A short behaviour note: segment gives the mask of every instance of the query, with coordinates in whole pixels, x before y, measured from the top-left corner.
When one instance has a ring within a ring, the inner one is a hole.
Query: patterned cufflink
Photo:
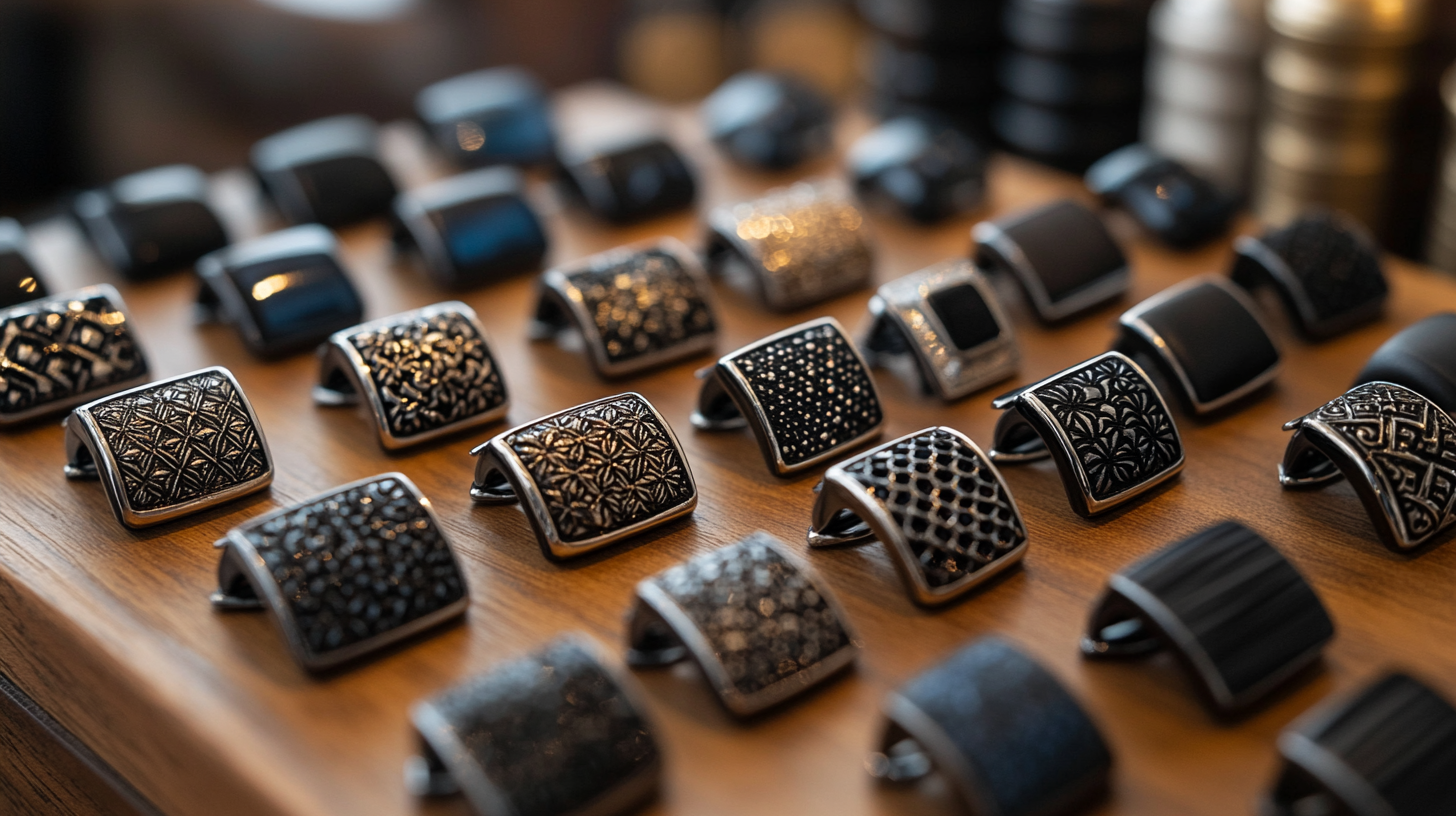
[[[698,493],[686,456],[666,420],[647,400],[637,393],[626,393],[579,405],[507,431],[471,451],[477,459],[471,498],[478,502],[497,504],[521,502],[535,530],[544,555],[555,560],[582,555],[691,513],[697,504]]]
[[[1139,366],[1120,352],[1108,352],[1045,379],[997,398],[992,407],[1006,409],[996,425],[991,459],[999,463],[1020,463],[1051,457],[1055,461],[1074,513],[1088,517],[1111,509],[1174,477],[1183,467],[1185,458],[1178,430],[1163,397]]]
[[[118,180],[107,188],[85,192],[78,197],[73,208],[97,249],[116,270],[129,280],[144,280],[193,266],[200,257],[228,246],[228,235],[207,199],[207,176],[191,165],[171,165],[137,173]]]
[[[874,382],[858,350],[835,319],[824,317],[784,330],[722,357],[714,367],[706,371],[692,425],[706,431],[752,428],[770,471],[784,477],[814,466],[874,439],[883,429],[884,417]]]
[[[569,196],[598,218],[616,224],[629,224],[691,207],[696,195],[696,183],[688,163],[671,144],[661,138],[651,137],[560,158],[559,176]]]
[[[1022,559],[1028,547],[1025,526],[1015,501],[997,469],[968,436],[947,427],[934,427],[907,435],[829,468],[818,491],[808,536],[810,546],[821,547],[874,538],[887,546],[913,600],[926,606],[940,605],[960,597]]]
[[[351,483],[236,526],[216,546],[222,550],[218,570],[218,588],[210,600],[220,610],[269,609],[297,663],[306,670],[321,671],[355,659],[464,614],[469,602],[465,577],[429,502],[408,478],[398,473],[389,473]]]
[[[387,451],[400,449],[503,419],[509,406],[506,386],[483,329],[474,311],[461,302],[445,302],[375,321],[334,333],[321,350],[320,380],[313,393],[316,403],[327,406],[349,405],[364,402],[370,410],[382,445]]]
[[[417,248],[429,276],[442,288],[459,290],[489,284],[520,272],[538,268],[547,249],[547,238],[540,222],[524,196],[521,174],[512,168],[496,167],[464,173],[401,193],[394,202],[396,246]]]
[[[128,527],[141,528],[195,513],[264,489],[273,481],[273,464],[257,417],[233,375],[226,368],[214,367],[114,394],[76,408],[67,419],[65,438],[67,479],[100,479],[118,520]]]
[[[46,297],[50,294],[31,255],[25,229],[14,219],[0,217],[0,309],[6,309],[13,306]]]
[[[979,267],[1010,272],[1020,282],[1038,316],[1045,322],[1061,321],[1121,296],[1127,291],[1130,274],[1125,256],[1096,213],[1071,200],[1062,200],[1025,212],[975,225],[973,233]]]
[[[499,67],[477,71],[445,79],[425,87],[416,95],[416,111],[441,150],[458,164],[469,168],[496,164],[532,164],[550,160],[555,144],[548,99],[540,83],[526,71],[513,67]]]
[[[256,143],[251,152],[252,168],[285,219],[292,224],[316,223],[333,229],[387,214],[398,190],[379,157],[379,127],[373,120],[361,115],[342,115],[309,122],[269,136]]]
[[[1434,540],[1456,522],[1456,422],[1430,400],[1403,386],[1378,382],[1357,386],[1306,416],[1285,423],[1284,430],[1295,432],[1288,444],[1279,471],[1280,484],[1287,488],[1319,488],[1347,478],[1366,510],[1381,541],[1393,552],[1408,552]]]
[[[800,694],[850,665],[860,650],[841,607],[821,579],[789,553],[785,544],[767,533],[757,532],[730,546],[703,554],[637,584],[636,603],[629,619],[630,666],[666,666],[692,656],[726,708],[738,717],[756,714]]]
[[[711,298],[711,287],[694,253],[676,239],[667,238],[604,252],[571,265],[552,269],[542,276],[539,302],[531,330],[533,339],[557,338],[570,331],[578,332],[597,373],[604,377],[621,376],[710,351],[718,331]]]
[[[143,383],[150,377],[147,361],[134,335],[120,295],[110,285],[99,285],[0,310],[0,428],[73,408],[79,404]]]

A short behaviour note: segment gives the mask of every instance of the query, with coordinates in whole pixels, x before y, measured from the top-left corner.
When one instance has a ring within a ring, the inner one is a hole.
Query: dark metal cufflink
[[[1294,431],[1279,469],[1280,483],[1286,488],[1319,488],[1347,478],[1362,503],[1382,543],[1394,552],[1408,552],[1426,544],[1456,523],[1456,421],[1429,400],[1408,388],[1390,383],[1367,383],[1353,388],[1308,415],[1285,423],[1284,429]]]
[[[795,76],[757,71],[746,71],[729,78],[706,98],[702,105],[702,116],[709,138],[737,162],[764,169],[784,170],[824,153],[830,146],[832,138],[832,103],[816,88]]]
[[[112,286],[101,284],[0,310],[0,428],[50,414],[62,412],[105,395],[146,382],[150,370],[120,296]]]
[[[1375,319],[1382,313],[1389,289],[1383,271],[1378,247],[1362,227],[1346,217],[1325,211],[1312,211],[1283,228],[1269,231],[1260,237],[1242,236],[1234,243],[1235,259],[1230,275],[1235,282],[1248,289],[1270,284],[1278,293],[1296,325],[1307,337],[1317,340],[1333,337]]]
[[[1223,522],[1164,548],[1114,574],[1092,614],[1088,633],[1081,642],[1084,656],[1097,659],[1141,657],[1168,647],[1193,679],[1205,701],[1220,715],[1237,715],[1249,709],[1315,661],[1334,634],[1333,624],[1315,591],[1289,561],[1257,533],[1235,522]]]
[[[827,181],[803,182],[771,191],[760,199],[714,209],[709,216],[708,269],[742,290],[756,293],[769,310],[780,312],[794,311],[860,288],[871,282],[873,256],[863,219],[842,182]]]
[[[888,121],[861,137],[850,150],[847,159],[857,196],[870,208],[893,213],[920,223],[931,224],[980,206],[985,196],[985,153],[978,144],[955,127],[934,124],[922,117],[905,116]]]
[[[1126,294],[1130,276],[1125,256],[1096,213],[1073,201],[1063,200],[994,221],[981,222],[973,228],[977,264],[983,268],[1009,272],[1018,280],[1039,317],[1046,322],[1060,321]]]
[[[250,153],[253,169],[284,218],[292,224],[318,223],[333,229],[387,214],[398,190],[379,157],[379,128],[374,121],[362,115],[344,115],[317,120],[282,131],[257,142]]]
[[[644,397],[635,393],[625,393],[576,406],[502,433],[471,451],[477,459],[471,498],[480,503],[498,504],[521,503],[535,530],[543,553],[550,559],[563,559],[582,555],[691,513],[697,504],[697,488],[683,450],[665,419]]]
[[[1084,176],[1087,188],[1102,199],[1127,211],[1142,227],[1173,247],[1191,248],[1224,234],[1237,207],[1237,199],[1176,161],[1161,155],[1143,144],[1133,144],[1113,152],[1095,163]]]
[[[192,514],[262,490],[274,480],[273,462],[255,412],[232,374],[226,368],[212,367],[114,394],[75,408],[65,425],[66,477],[73,480],[100,479],[118,520],[127,527],[140,528]]]
[[[871,322],[862,345],[869,364],[889,368],[921,389],[948,401],[958,399],[1016,374],[1019,356],[1011,326],[986,278],[967,261],[947,261],[882,285],[869,302]]]
[[[499,167],[472,171],[401,193],[394,203],[397,246],[417,248],[429,276],[444,289],[465,289],[491,283],[516,273],[538,268],[547,249],[547,238],[540,221],[524,197],[521,176],[515,169]]]
[[[1005,816],[1061,816],[1081,809],[1105,793],[1112,762],[1111,754],[1095,723],[1053,675],[1018,649],[997,637],[978,639],[887,695],[883,708],[886,721],[880,748],[866,764],[873,775],[888,782],[909,783],[937,770],[972,813]]]
[[[200,257],[228,246],[230,239],[207,199],[207,177],[191,165],[169,165],[123,177],[106,188],[80,194],[73,207],[96,248],[109,264],[129,280],[145,280],[194,265]]]
[[[1262,804],[1261,816],[1300,816],[1304,814],[1347,814],[1351,816],[1415,816],[1456,813],[1456,708],[1430,687],[1404,673],[1390,673],[1340,703],[1324,705],[1283,732],[1278,742],[1284,764],[1272,790]]]
[[[1006,410],[997,422],[991,459],[998,463],[1019,463],[1051,457],[1056,464],[1074,513],[1089,517],[1111,509],[1174,477],[1183,468],[1185,457],[1177,427],[1160,392],[1137,364],[1119,352],[1108,352],[996,399],[992,407]]]
[[[1120,317],[1121,334],[1114,348],[1127,355],[1152,360],[1170,382],[1175,383],[1185,406],[1192,414],[1206,414],[1227,406],[1272,381],[1280,368],[1280,354],[1255,305],[1241,289],[1214,275],[1205,275],[1183,282],[1139,303]]]
[[[692,656],[726,708],[737,716],[753,715],[801,694],[853,663],[860,649],[841,607],[826,585],[808,566],[799,562],[777,538],[760,531],[724,548],[698,556],[638,583],[629,625],[629,665],[641,667],[666,666]]]
[[[617,377],[706,352],[713,348],[717,331],[709,281],[696,256],[677,239],[665,238],[651,242],[610,250],[575,263],[548,270],[541,278],[539,303],[530,330],[534,339],[552,339],[573,333],[583,341],[593,367],[603,377]]]
[[[384,449],[397,450],[500,420],[508,412],[508,392],[484,330],[472,308],[460,302],[443,302],[336,332],[321,349],[320,384],[312,391],[317,404],[328,406],[364,403],[369,409]]]
[[[1426,397],[1449,415],[1456,410],[1456,313],[1447,312],[1430,316],[1405,328],[1385,342],[1371,357],[1356,377],[1355,385],[1374,382],[1389,382],[1406,387]]]
[[[218,570],[218,589],[210,598],[218,610],[269,610],[297,663],[306,670],[322,671],[371,653],[464,614],[469,603],[466,579],[427,498],[401,473],[388,473],[344,485],[299,503],[250,520],[230,530],[215,546],[222,550]]]
[[[704,380],[691,422],[697,429],[709,431],[751,428],[770,471],[781,477],[796,473],[853,449],[879,436],[885,420],[874,382],[860,353],[836,320],[826,316],[782,331],[721,357],[716,365],[699,374]]]
[[[0,217],[0,310],[48,296],[49,292],[30,253],[25,229],[14,219]]]
[[[262,358],[274,358],[316,347],[334,332],[359,324],[363,316],[363,303],[339,262],[335,236],[322,226],[311,224],[283,230],[232,246],[203,258],[196,265],[201,284],[197,301],[201,318],[234,324],[249,350]]]
[[[913,600],[929,607],[959,598],[1024,558],[1029,542],[1018,506],[997,469],[969,437],[949,427],[933,427],[907,435],[831,467],[826,473],[815,502],[808,541],[813,548],[876,538],[888,548]]]
[[[548,161],[554,152],[555,141],[548,101],[544,90],[534,76],[520,68],[509,66],[476,71],[440,81],[421,89],[415,100],[417,114],[431,133],[437,146],[457,164],[470,168],[497,164],[533,164]]]
[[[650,137],[561,157],[559,161],[559,176],[570,196],[598,218],[617,224],[633,223],[690,207],[696,196],[696,184],[692,171],[684,158],[670,143],[660,137]]]

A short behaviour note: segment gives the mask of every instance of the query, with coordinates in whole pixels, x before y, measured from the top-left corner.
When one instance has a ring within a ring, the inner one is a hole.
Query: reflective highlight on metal
[[[431,133],[437,146],[457,164],[467,167],[479,167],[496,164],[533,164],[548,161],[554,152],[555,141],[549,106],[545,91],[537,79],[523,69],[507,66],[476,71],[439,81],[424,88],[415,96],[416,111]]]
[[[293,127],[258,141],[251,150],[252,168],[286,221],[295,224],[317,223],[333,229],[387,214],[398,190],[379,157],[379,126],[366,116],[346,115],[326,118]]]
[[[1406,387],[1426,397],[1449,415],[1456,410],[1456,313],[1446,312],[1432,315],[1403,329],[1380,346],[1367,362],[1355,379],[1355,385],[1374,382],[1389,382]]]
[[[558,166],[558,174],[569,196],[580,203],[596,217],[615,224],[633,223],[691,207],[696,195],[696,183],[691,168],[679,152],[666,140],[655,136],[600,148],[593,152],[561,157]]]
[[[1130,274],[1126,258],[1096,213],[1071,200],[1063,200],[993,221],[981,222],[972,229],[977,264],[983,268],[1012,273],[1020,283],[1039,317],[1046,322],[1060,321],[1126,294]]]
[[[495,167],[460,174],[399,194],[393,205],[396,227],[395,244],[402,249],[413,247],[418,251],[427,273],[441,288],[466,289],[488,284],[517,273],[538,268],[549,244],[539,219],[524,196],[522,175],[511,168]]]
[[[74,210],[97,250],[113,268],[130,280],[147,280],[191,266],[202,256],[227,246],[230,238],[208,201],[207,176],[191,165],[169,165],[126,176],[107,187],[82,193],[74,202]]]
[[[701,113],[708,136],[734,160],[746,165],[772,170],[787,169],[827,151],[832,141],[832,102],[811,84],[793,75],[753,71],[744,71],[729,78],[702,102]]]
[[[1107,202],[1122,208],[1134,217],[1141,226],[1174,248],[1193,248],[1226,232],[1237,207],[1237,199],[1177,161],[1161,155],[1143,144],[1134,144],[1120,149],[1104,157],[1090,167],[1084,177],[1089,190]]]

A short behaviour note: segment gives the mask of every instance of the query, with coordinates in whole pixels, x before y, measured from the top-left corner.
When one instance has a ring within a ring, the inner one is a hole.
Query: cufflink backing
[[[49,293],[30,253],[25,229],[14,219],[0,217],[0,309],[46,297]]]
[[[1096,213],[1073,201],[1063,200],[993,221],[981,222],[972,229],[978,266],[1011,272],[1026,292],[1037,315],[1046,323],[1063,320],[1119,297],[1127,291],[1130,274],[1125,256]]]
[[[194,265],[200,257],[229,245],[228,234],[207,200],[207,177],[191,165],[169,165],[123,177],[106,188],[82,193],[73,207],[94,244],[106,260],[128,280],[144,280]]]
[[[547,238],[539,220],[524,197],[520,172],[499,166],[465,173],[401,193],[395,200],[396,244],[417,246],[428,275],[444,289],[464,289],[491,283],[521,271],[538,268],[547,249]]]
[[[692,171],[686,161],[671,144],[662,138],[652,136],[561,158],[559,166],[559,175],[569,195],[582,204],[596,217],[617,224],[633,223],[690,207],[696,196],[696,184]]]
[[[343,115],[316,120],[276,133],[257,142],[250,153],[253,169],[285,219],[292,224],[316,223],[331,228],[341,227],[386,214],[398,190],[379,158],[379,127],[374,121],[362,115]]]

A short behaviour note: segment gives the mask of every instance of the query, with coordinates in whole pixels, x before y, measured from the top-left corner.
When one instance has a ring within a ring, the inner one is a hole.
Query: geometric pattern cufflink
[[[464,173],[400,193],[393,205],[396,247],[401,250],[413,247],[419,254],[428,275],[440,287],[458,290],[489,284],[519,272],[538,268],[549,244],[540,221],[525,198],[521,174],[512,168],[498,167]]]
[[[1131,274],[1124,254],[1096,213],[1071,200],[1063,200],[997,220],[978,223],[973,230],[977,263],[980,268],[1011,272],[1028,296],[1040,320],[1050,323],[1066,319],[1125,294]]]
[[[256,142],[251,151],[252,168],[285,220],[293,225],[315,223],[333,229],[387,214],[398,190],[379,157],[379,126],[363,115],[340,115],[312,121],[274,134]]]
[[[397,450],[502,419],[508,410],[508,397],[503,378],[475,312],[464,304],[454,301],[436,304],[336,332],[321,348],[320,380],[313,393],[317,404],[331,406],[365,403],[370,410],[381,444],[387,450]]]
[[[137,173],[118,180],[106,188],[85,192],[78,197],[73,208],[100,254],[129,281],[147,280],[194,265],[200,257],[228,246],[228,234],[209,203],[207,177],[197,168],[187,165],[169,165]]]
[[[29,250],[29,243],[25,229],[15,219],[0,217],[0,309],[9,307],[48,296],[49,292],[37,270],[36,264]]]

